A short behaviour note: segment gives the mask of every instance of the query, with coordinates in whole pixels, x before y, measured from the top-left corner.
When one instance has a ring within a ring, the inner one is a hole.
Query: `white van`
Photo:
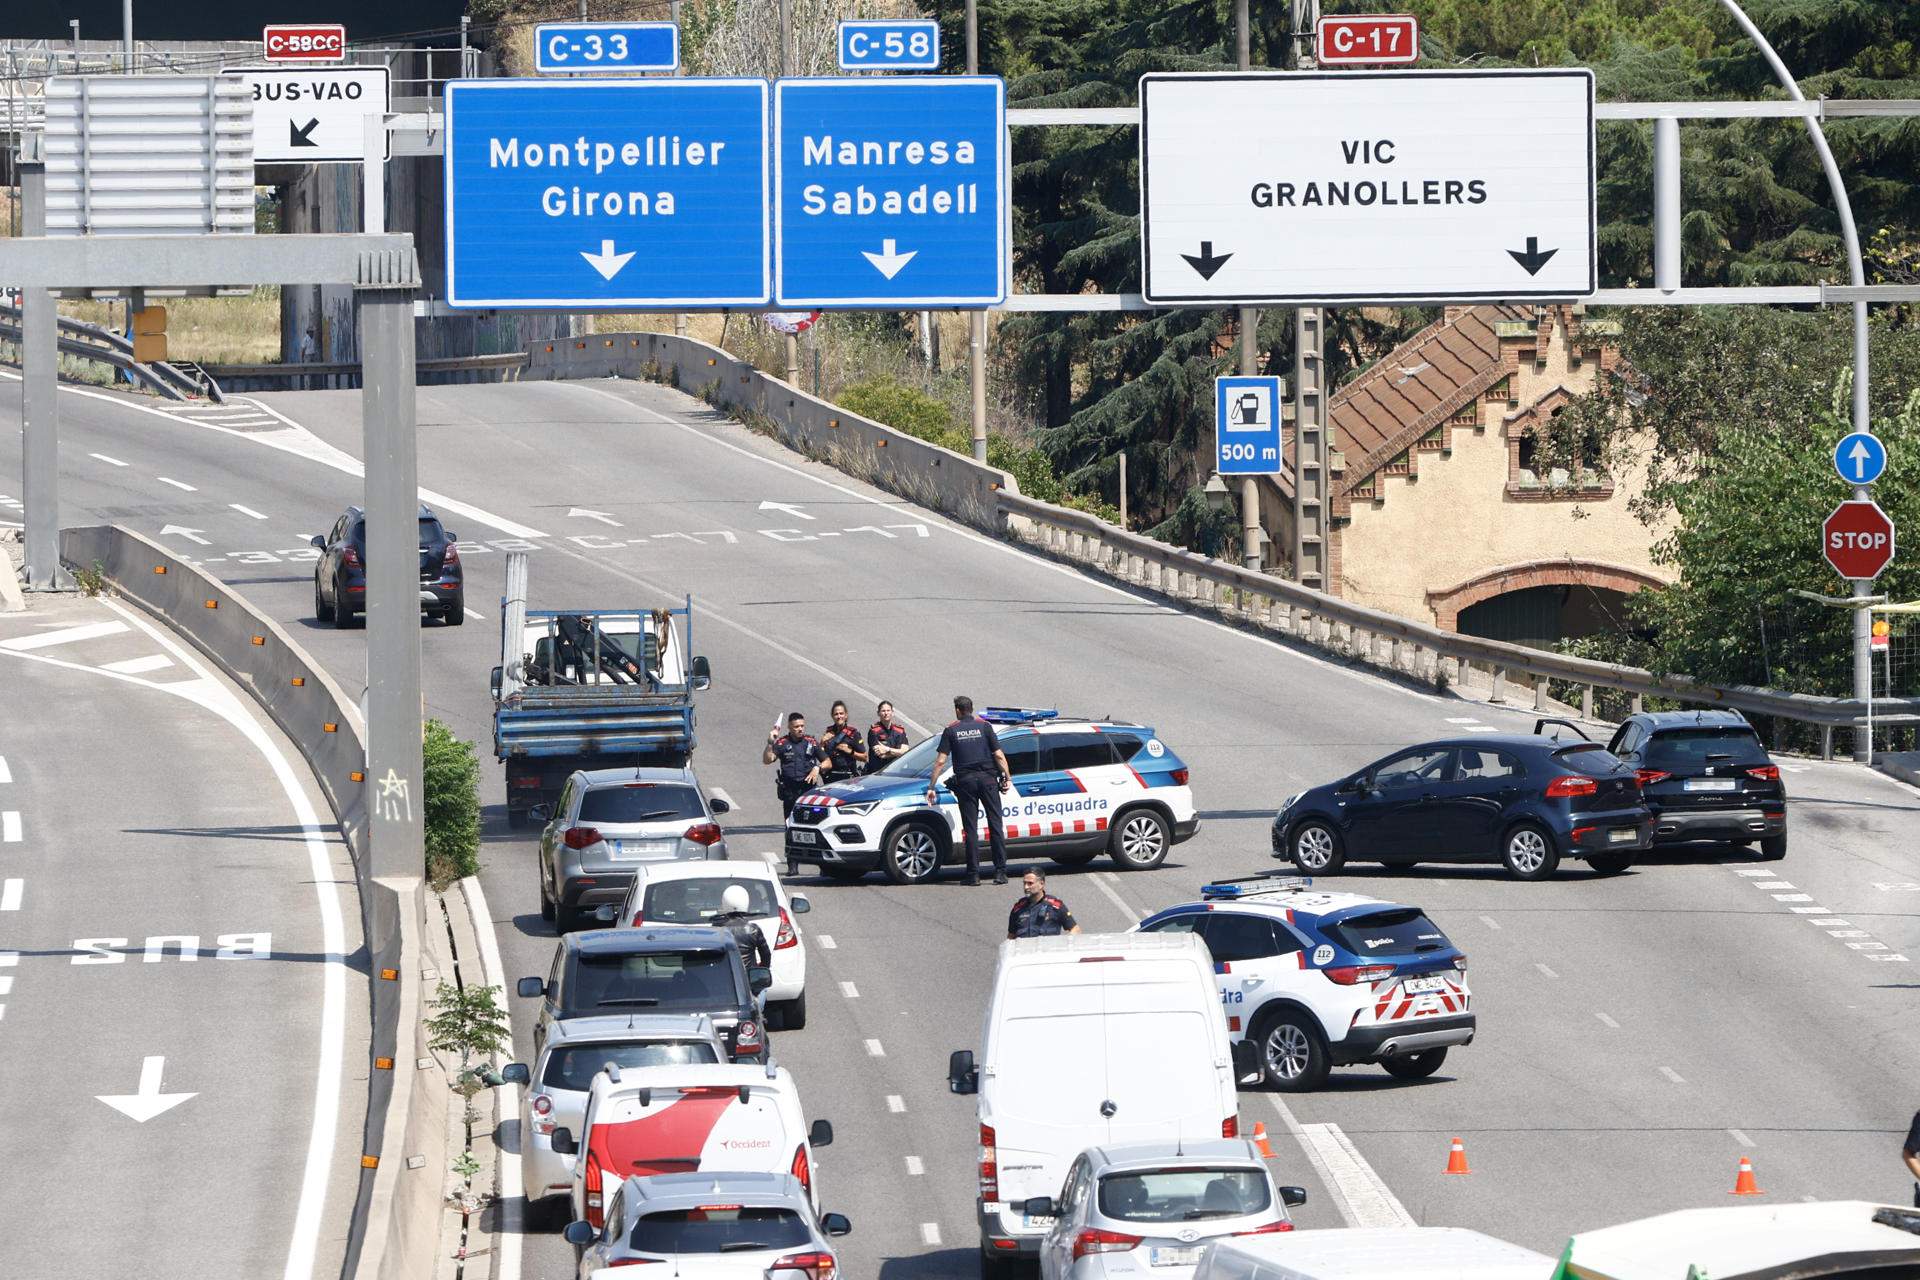
[[[979,1140],[977,1209],[984,1269],[1036,1254],[1053,1219],[1026,1216],[1021,1207],[1029,1197],[1058,1197],[1069,1164],[1084,1149],[1155,1141],[1204,1140],[1239,1136],[1235,1073],[1209,954],[1196,934],[1062,935],[1002,943],[978,1053],[959,1049],[950,1058],[949,1085],[954,1093],[978,1095]]]
[[[1559,1264],[1551,1257],[1469,1230],[1450,1227],[1324,1229],[1215,1239],[1193,1273],[1193,1280],[1550,1280]]]

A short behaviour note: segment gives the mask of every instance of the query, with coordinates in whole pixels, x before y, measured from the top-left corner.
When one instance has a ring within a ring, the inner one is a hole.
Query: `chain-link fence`
[[[1872,612],[1875,639],[1872,650],[1872,687],[1874,700],[1920,697],[1920,602],[1876,607]],[[1920,748],[1920,727],[1905,725],[1884,726],[1876,722],[1872,737],[1875,751],[1912,751]]]

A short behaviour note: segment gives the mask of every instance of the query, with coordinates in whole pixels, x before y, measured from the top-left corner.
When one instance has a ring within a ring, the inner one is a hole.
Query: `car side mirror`
[[[446,529],[445,534],[446,540],[450,543],[456,543],[461,539],[457,533]]]
[[[616,923],[618,916],[618,905],[609,903],[597,907],[594,912],[594,917],[597,921],[608,924]]]
[[[824,1233],[830,1237],[844,1236],[850,1233],[852,1229],[850,1221],[846,1216],[838,1213],[826,1213],[821,1220],[821,1226]]]
[[[503,684],[503,667],[496,665],[491,668],[490,679],[490,693],[497,702],[501,696]]]
[[[808,1142],[810,1147],[818,1148],[827,1146],[832,1144],[834,1137],[833,1128],[829,1120],[819,1119],[813,1122],[809,1129]]]
[[[696,655],[691,662],[691,674],[690,687],[695,690],[703,690],[709,688],[712,682],[711,664],[705,655]]]
[[[555,1153],[565,1155],[575,1155],[578,1151],[577,1145],[569,1127],[562,1126],[554,1129],[550,1137],[551,1148]]]
[[[1052,1217],[1057,1216],[1055,1203],[1051,1197],[1046,1196],[1030,1197],[1022,1202],[1023,1212],[1030,1217]]]
[[[530,1070],[526,1064],[514,1062],[506,1064],[501,1071],[501,1079],[504,1084],[530,1085]]]
[[[577,1220],[569,1223],[562,1231],[563,1240],[575,1246],[583,1248],[593,1243],[597,1234],[589,1222]]]
[[[543,997],[546,992],[546,985],[543,979],[529,976],[521,978],[516,985],[517,994],[522,998],[530,999]]]
[[[707,798],[709,807],[712,813],[716,815],[728,813],[734,810],[735,806],[729,795],[722,791],[716,789],[709,792]]]
[[[532,821],[544,824],[551,821],[552,813],[550,806],[546,805],[536,805],[529,809],[528,816]]]
[[[326,547],[326,541],[324,535],[313,535],[308,542],[310,546],[324,551]]]
[[[805,914],[811,911],[810,899],[805,894],[793,894],[790,899],[791,910],[793,914]]]
[[[771,987],[771,972],[769,968],[761,966],[753,966],[748,969],[748,982],[751,990],[756,996]]]
[[[969,1050],[956,1050],[950,1055],[949,1068],[949,1086],[952,1093],[965,1095],[978,1093],[978,1073],[973,1052]]]
[[[1290,1208],[1299,1207],[1307,1204],[1308,1194],[1304,1188],[1297,1186],[1283,1186],[1279,1189],[1283,1204]]]

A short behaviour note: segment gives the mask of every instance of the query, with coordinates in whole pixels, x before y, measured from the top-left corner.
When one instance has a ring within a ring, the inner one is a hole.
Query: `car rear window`
[[[1556,749],[1552,753],[1552,759],[1560,766],[1589,777],[1608,777],[1627,768],[1621,761],[1602,745],[1588,743]]]
[[[1396,908],[1348,918],[1331,925],[1327,931],[1349,951],[1362,957],[1430,952],[1446,948],[1451,945],[1445,934],[1418,909]]]
[[[1111,1174],[1099,1180],[1099,1208],[1103,1217],[1134,1222],[1173,1223],[1249,1215],[1266,1211],[1271,1201],[1267,1175],[1261,1170],[1238,1167],[1161,1169]]]
[[[680,784],[656,783],[629,783],[590,788],[582,796],[578,820],[584,824],[621,824],[660,821],[702,820],[706,815],[700,795],[695,788]]]
[[[748,878],[700,877],[695,879],[669,880],[650,885],[646,890],[641,912],[643,919],[650,923],[687,924],[703,924],[721,910],[720,898],[727,888],[737,886],[745,890],[748,896],[750,914],[759,917],[771,917],[780,913],[770,882]]]
[[[651,1043],[602,1043],[567,1046],[556,1049],[549,1056],[541,1083],[550,1088],[584,1092],[589,1088],[592,1078],[610,1062],[623,1069],[640,1067],[714,1064],[720,1061],[711,1044],[705,1041],[677,1040]]]
[[[710,1010],[735,1006],[740,1001],[734,971],[737,965],[726,951],[717,950],[648,952],[643,954],[611,955],[577,954],[573,978],[565,987],[569,1013],[579,1013],[598,1008]]]
[[[419,538],[419,545],[424,546],[431,546],[446,541],[445,534],[439,521],[435,518],[423,517],[418,520]]]
[[[1676,767],[1703,767],[1709,763],[1759,764],[1766,763],[1767,755],[1756,734],[1749,729],[1736,727],[1696,728],[1658,731],[1651,737],[1644,752],[1645,762],[1649,767],[1672,769]]]
[[[628,1241],[635,1251],[671,1255],[789,1249],[810,1243],[811,1233],[798,1212],[784,1207],[746,1207],[720,1204],[644,1214],[636,1221]]]

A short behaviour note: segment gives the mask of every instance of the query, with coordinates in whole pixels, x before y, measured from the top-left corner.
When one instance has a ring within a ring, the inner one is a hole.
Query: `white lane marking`
[[[1617,1021],[1605,1012],[1596,1010],[1595,1013],[1596,1018],[1606,1026],[1613,1029],[1619,1029],[1620,1025]]]
[[[1793,913],[1803,915],[1825,915],[1830,914],[1830,909],[1818,906],[1793,906],[1788,909]]]
[[[839,984],[842,995],[847,998],[852,999],[859,997],[859,993],[854,983],[847,981],[842,981]]]
[[[777,851],[771,850],[764,850],[761,855],[763,860],[771,865],[778,864],[781,860],[781,856]]]
[[[0,641],[0,649],[16,652],[23,652],[122,633],[129,629],[123,622],[102,622],[81,625]]]
[[[9,810],[0,813],[0,843],[16,843],[22,839],[22,826],[19,811]]]
[[[115,467],[119,467],[123,468],[129,466],[129,464],[121,460],[99,453],[90,453],[88,456],[101,461]]]
[[[267,516],[257,511],[239,503],[229,503],[228,506],[232,509],[257,520],[268,520]]]
[[[1819,927],[1834,927],[1847,928],[1851,926],[1849,921],[1835,917],[1826,917],[1824,918],[1810,918],[1808,922]]]
[[[1303,1125],[1301,1138],[1317,1156],[1330,1180],[1327,1184],[1332,1190],[1343,1216],[1355,1227],[1414,1227],[1418,1224],[1336,1124]]]
[[[10,976],[0,976],[0,996],[10,994],[14,979]]]
[[[904,1099],[899,1095],[888,1095],[886,1099],[889,1112],[894,1113],[904,1113],[906,1109]]]
[[[1743,1147],[1752,1148],[1757,1145],[1742,1130],[1735,1128],[1730,1128],[1725,1131],[1738,1143]]]
[[[924,1166],[920,1157],[910,1155],[903,1157],[908,1176],[924,1176]]]
[[[465,609],[466,616],[477,619],[483,619],[487,616],[480,611],[467,606]]]
[[[1490,916],[1483,915],[1478,918],[1491,930],[1496,931],[1502,931],[1502,926]]]
[[[1095,873],[1091,878],[1094,885],[1106,897],[1119,908],[1130,924],[1143,919],[1150,913],[1137,909],[1127,903],[1107,880],[1107,873]]]
[[[1476,717],[1446,717],[1446,722],[1452,724],[1458,724],[1469,725],[1481,722]]]
[[[942,1242],[939,1226],[935,1223],[923,1223],[920,1227],[920,1231],[923,1242],[928,1245],[938,1245]]]
[[[1663,1076],[1671,1082],[1675,1084],[1685,1084],[1686,1082],[1675,1070],[1668,1066],[1660,1066],[1658,1069]]]
[[[816,935],[819,944],[823,949],[832,950],[837,948],[837,944],[830,934],[823,934]]]
[[[1791,883],[1781,880],[1775,880],[1761,881],[1750,881],[1753,887],[1763,890],[1791,890],[1796,887]]]
[[[1847,948],[1858,951],[1885,951],[1889,949],[1886,944],[1876,941],[1868,942],[1848,942],[1844,944]]]
[[[1477,732],[1494,733],[1499,731],[1496,726],[1478,724],[1463,726],[1467,732]]]
[[[1874,961],[1901,962],[1908,962],[1908,957],[1902,954],[1892,953],[1880,954],[1865,954],[1864,958]]]
[[[1791,903],[1797,902],[1802,903],[1811,902],[1813,897],[1809,894],[1799,893],[1792,893],[1786,894],[1776,893],[1771,895],[1776,902]]]
[[[163,654],[156,654],[102,665],[102,669],[125,674],[135,674],[167,668],[174,665],[172,659]]]
[[[1742,877],[1766,879],[1775,877],[1778,873],[1771,869],[1748,869],[1735,869],[1735,874]]]
[[[1544,963],[1536,963],[1535,968],[1546,977],[1552,979],[1556,979],[1560,976],[1555,971]]]
[[[504,1011],[508,1006],[506,982],[494,923],[479,877],[472,876],[459,883],[468,897],[469,910],[477,935],[482,973],[485,982],[499,993],[498,1004]],[[502,1229],[499,1239],[499,1280],[520,1280],[524,1199],[509,1194],[502,1204]],[[501,1188],[513,1188],[521,1186],[520,1153],[496,1142]],[[497,1087],[500,1117],[519,1117],[519,1086],[508,1084]],[[510,1041],[505,1051],[493,1058],[496,1069],[504,1064],[512,1052]]]
[[[4,756],[0,756],[0,784],[11,783],[13,779],[11,773]]]
[[[17,967],[20,953],[12,951],[0,952],[0,968]]]
[[[886,1056],[884,1048],[879,1040],[870,1038],[864,1040],[865,1049],[869,1056],[878,1057]]]
[[[1856,929],[1831,929],[1827,931],[1829,936],[1839,939],[1863,939],[1871,936],[1868,931]]]
[[[198,492],[197,487],[178,480],[163,476],[155,477],[159,482],[187,492]]]
[[[20,909],[23,893],[23,878],[13,877],[0,882],[0,911],[16,911]]]

